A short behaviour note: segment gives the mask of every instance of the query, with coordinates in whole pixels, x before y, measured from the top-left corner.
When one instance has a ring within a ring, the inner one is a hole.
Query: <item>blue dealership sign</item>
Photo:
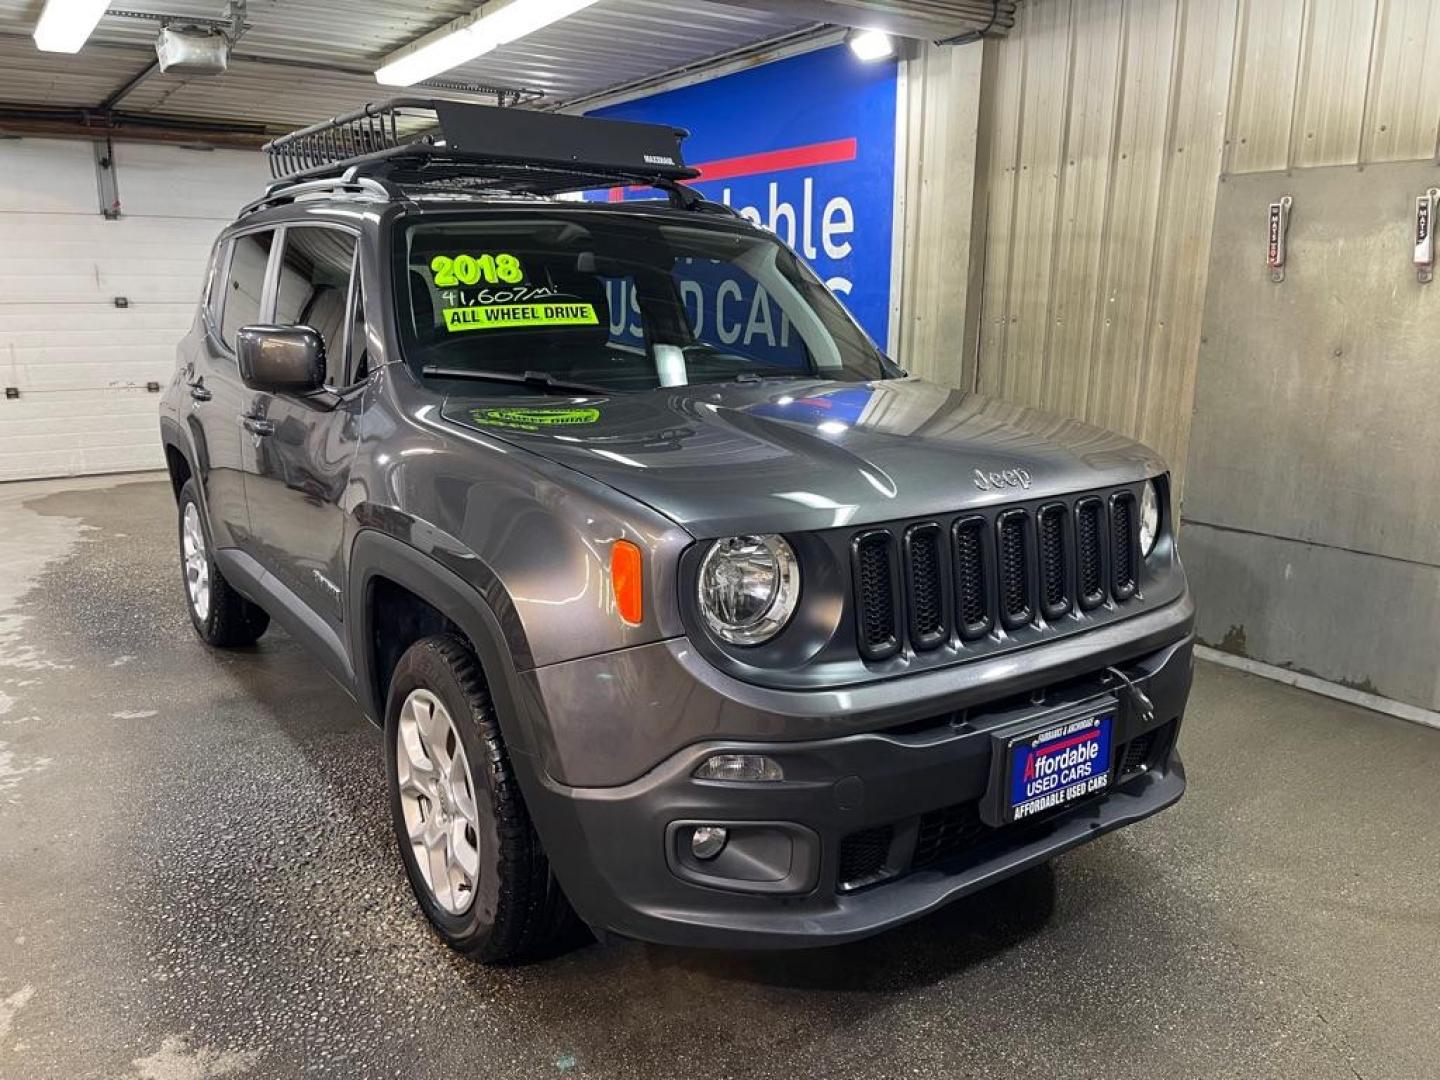
[[[703,176],[693,184],[709,198],[727,203],[751,220],[775,232],[804,257],[878,343],[885,345],[889,325],[894,207],[897,82],[897,63],[863,64],[844,46],[836,46],[596,111],[593,115],[682,126],[693,133],[685,144],[686,161],[701,168]]]

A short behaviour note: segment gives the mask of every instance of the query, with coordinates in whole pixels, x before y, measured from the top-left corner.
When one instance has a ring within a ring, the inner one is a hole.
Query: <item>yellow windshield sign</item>
[[[542,303],[536,304],[499,305],[446,308],[442,312],[447,332],[477,330],[599,325],[599,318],[593,304],[585,303]]]

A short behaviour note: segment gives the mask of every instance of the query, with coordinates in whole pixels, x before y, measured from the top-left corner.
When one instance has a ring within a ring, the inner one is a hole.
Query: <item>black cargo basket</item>
[[[273,178],[286,184],[329,177],[368,178],[400,185],[458,182],[470,187],[542,195],[549,195],[611,185],[640,185],[672,190],[699,173],[684,164],[681,145],[688,132],[674,127],[482,105],[437,98],[402,97],[379,102],[277,138],[264,146]]]

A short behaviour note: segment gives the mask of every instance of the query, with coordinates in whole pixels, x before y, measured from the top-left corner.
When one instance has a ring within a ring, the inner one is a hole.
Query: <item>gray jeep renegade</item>
[[[682,945],[781,948],[844,942],[896,925],[1175,803],[1186,785],[1175,742],[1191,679],[1193,610],[1175,547],[1166,466],[1146,447],[1088,425],[916,380],[880,352],[803,262],[773,236],[688,188],[678,129],[415,99],[396,99],[284,137],[267,146],[276,180],[218,239],[201,303],[162,406],[161,435],[175,489],[186,596],[196,632],[213,647],[251,646],[276,618],[383,729],[390,809],[405,869],[423,911],[455,949],[494,962],[550,948],[577,920],[602,933]]]

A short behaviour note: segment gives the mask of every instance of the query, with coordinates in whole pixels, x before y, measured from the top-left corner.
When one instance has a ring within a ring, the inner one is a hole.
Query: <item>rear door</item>
[[[363,350],[364,331],[351,331],[364,312],[354,273],[358,239],[355,233],[338,225],[287,225],[279,237],[272,311],[267,321],[280,325],[306,325],[318,331],[326,347],[327,390],[309,395],[275,394],[246,390],[243,449],[246,493],[251,531],[250,554],[289,592],[337,633],[344,617],[342,604],[344,516],[341,506],[356,447],[363,382],[359,359],[348,356],[351,339]]]

